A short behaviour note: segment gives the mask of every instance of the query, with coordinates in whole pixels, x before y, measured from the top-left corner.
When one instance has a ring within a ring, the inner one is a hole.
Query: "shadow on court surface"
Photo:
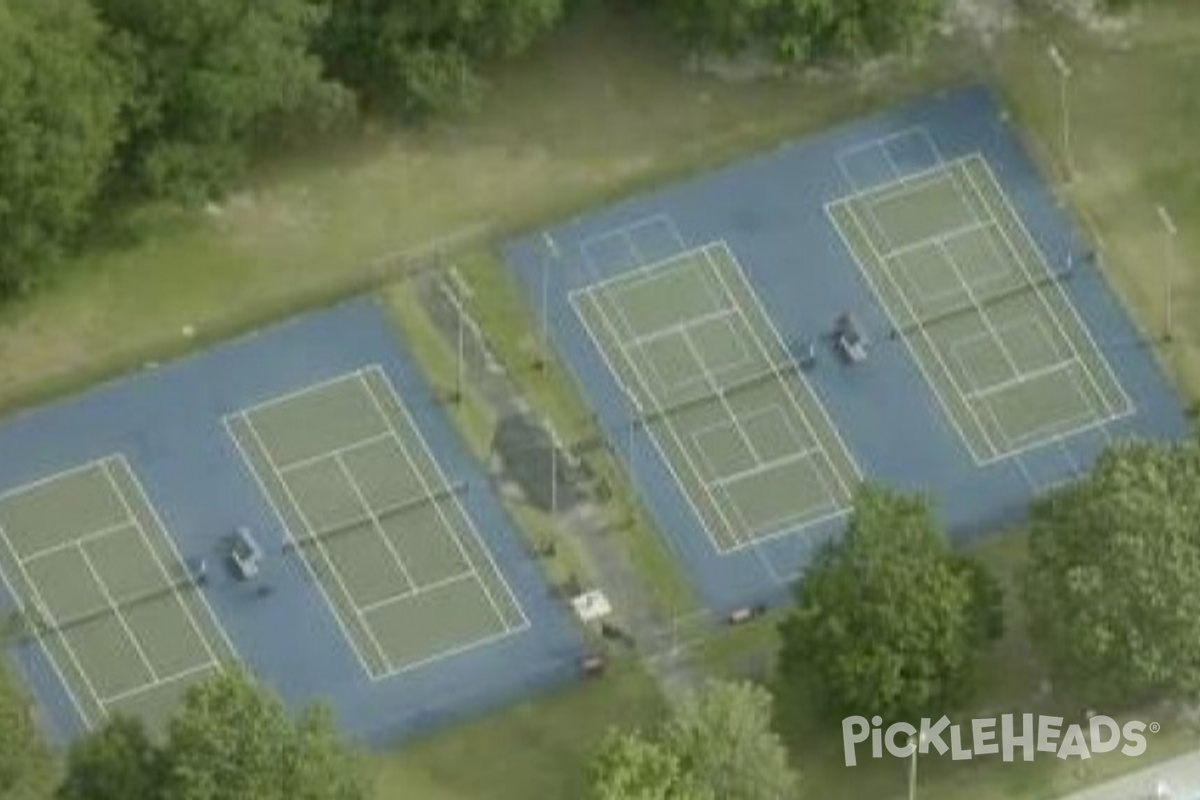
[[[25,627],[9,652],[33,687],[54,738],[66,741],[118,710],[161,721],[189,683],[239,660],[294,707],[327,701],[348,733],[375,742],[414,733],[576,675],[581,643],[565,608],[556,603],[478,466],[447,424],[375,302],[363,299],[304,316],[201,353],[6,420],[0,427],[0,587],[0,612]],[[263,553],[256,576],[244,580],[230,567],[230,535],[246,525]]]
[[[542,309],[562,363],[580,385],[673,551],[688,568],[710,606],[720,611],[778,599],[821,541],[840,532],[846,515],[815,512],[845,508],[836,485],[854,474],[903,490],[927,492],[955,536],[971,536],[1021,519],[1032,497],[1083,473],[1106,444],[1124,437],[1179,438],[1189,431],[1178,400],[1104,280],[1090,249],[1053,198],[986,88],[965,88],[880,114],[508,243],[505,258],[528,289],[532,307]],[[687,266],[722,253],[722,266]]]

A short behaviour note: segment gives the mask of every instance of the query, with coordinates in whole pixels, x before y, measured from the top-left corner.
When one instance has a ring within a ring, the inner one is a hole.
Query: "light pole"
[[[1047,52],[1050,60],[1059,78],[1060,88],[1060,105],[1062,136],[1062,146],[1065,162],[1067,184],[1071,183],[1076,178],[1076,169],[1071,144],[1071,132],[1068,96],[1068,84],[1073,72],[1065,57],[1055,44],[1049,44]]]
[[[544,247],[544,251],[541,261],[540,288],[540,363],[542,370],[547,366],[549,357],[548,348],[548,315],[549,269],[549,258],[558,263],[561,254],[556,242],[549,232],[543,232],[542,236]]]
[[[1173,296],[1172,287],[1174,271],[1175,245],[1178,231],[1172,216],[1165,206],[1159,204],[1156,210],[1164,231],[1164,252],[1163,273],[1164,295],[1164,327],[1163,338],[1165,342],[1171,342],[1173,338]]]
[[[910,744],[912,748],[912,754],[910,766],[908,796],[908,800],[915,800],[916,796],[917,766],[917,760],[919,749],[919,745],[924,743],[924,736],[922,732],[919,736],[917,735],[910,736]]]

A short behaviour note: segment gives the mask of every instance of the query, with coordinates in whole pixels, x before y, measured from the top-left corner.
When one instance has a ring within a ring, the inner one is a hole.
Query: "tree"
[[[799,779],[789,765],[785,748],[771,728],[772,698],[763,688],[748,684],[712,682],[701,691],[685,699],[667,723],[651,733],[633,732],[610,736],[593,767],[593,798],[600,800],[795,800]]]
[[[978,652],[987,638],[995,637],[1001,630],[995,580],[963,557],[955,555],[936,525],[926,499],[868,486],[859,491],[845,537],[829,544],[818,553],[796,591],[796,609],[782,624],[781,679],[811,696],[834,718],[851,714],[880,715],[889,720],[906,720],[937,715],[966,699],[971,688]]]
[[[163,800],[363,800],[367,795],[358,758],[339,742],[332,718],[326,710],[310,709],[293,725],[280,701],[260,688],[246,675],[233,670],[191,689],[171,722],[164,752]]]
[[[194,203],[219,195],[242,173],[250,146],[265,141],[277,145],[281,134],[301,119],[315,126],[330,124],[350,109],[349,97],[341,86],[324,79],[321,61],[309,51],[313,34],[326,17],[327,8],[310,0],[92,0],[113,32],[113,50],[120,54],[134,85],[133,98],[124,111],[131,138],[121,152],[122,180],[146,195]]]
[[[803,63],[849,58],[861,59],[899,50],[912,50],[920,47],[927,39],[944,8],[944,0],[662,0],[663,6],[684,43],[702,53],[713,51],[735,53],[745,50],[764,50],[784,63]]]
[[[128,90],[116,63],[101,51],[105,33],[87,3],[72,0],[10,0],[0,4],[0,298],[31,286],[43,266],[64,251],[87,222],[121,134],[119,110]]]
[[[1200,697],[1200,446],[1195,441],[1182,444],[1127,443],[1110,447],[1087,478],[1044,497],[1032,508],[1026,588],[1032,640],[1050,667],[1055,683],[1083,703],[1124,703],[1159,697]]]
[[[0,798],[19,800],[45,797],[50,794],[52,768],[48,751],[36,728],[29,700],[18,691],[0,661]]]
[[[610,734],[593,764],[592,800],[718,800],[710,788],[697,785],[696,781],[686,773],[680,759],[665,743],[651,739],[636,731]]]
[[[321,39],[321,50],[334,75],[360,93],[369,104],[396,115],[418,117],[471,104],[480,92],[479,64],[485,60],[512,56],[522,51],[560,19],[564,0],[342,0],[336,2]]]
[[[68,754],[66,775],[57,793],[59,800],[158,800],[162,777],[160,754],[143,725],[133,718],[119,716],[112,719],[103,727],[73,745]]]

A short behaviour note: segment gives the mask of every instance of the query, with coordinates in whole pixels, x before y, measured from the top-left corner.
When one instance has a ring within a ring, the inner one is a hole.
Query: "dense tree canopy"
[[[0,663],[0,798],[7,800],[31,800],[49,795],[52,779],[52,767],[48,751],[39,735],[31,709],[30,701],[16,689],[2,663]]]
[[[805,63],[835,59],[871,57],[896,50],[910,50],[920,46],[929,36],[944,7],[944,0],[660,0],[661,5],[686,44],[702,52],[716,51],[733,52],[748,50],[763,51],[787,63]]]
[[[233,670],[192,688],[170,724],[164,743],[152,745],[139,723],[129,720],[116,720],[73,747],[59,800],[306,800],[363,800],[368,794],[360,759],[340,741],[330,714],[321,709],[310,709],[293,723],[281,702],[243,674]]]
[[[1032,512],[1027,593],[1032,636],[1061,689],[1088,703],[1121,703],[1162,696],[1193,697],[1200,695],[1200,446],[1193,442],[1182,445],[1134,443],[1112,447],[1100,460],[1092,474],[1083,481],[1057,491],[1037,503]]]
[[[845,537],[827,546],[816,558],[797,588],[797,608],[782,626],[781,678],[815,697],[835,718],[850,714],[880,715],[893,720],[939,715],[965,699],[971,687],[977,653],[984,640],[1000,633],[998,593],[989,574],[968,560],[952,553],[925,500],[869,486],[860,490]]]
[[[127,89],[115,62],[101,51],[105,33],[87,4],[76,0],[9,0],[0,4],[0,297],[20,289],[34,279],[36,266],[62,252],[88,220],[120,136],[119,110]]]
[[[750,684],[713,682],[681,703],[671,718],[658,730],[649,733],[627,732],[609,737],[594,765],[593,796],[596,800],[797,800],[799,780],[789,765],[785,748],[772,729],[772,698],[764,689]]]
[[[308,119],[327,120],[349,108],[349,97],[341,87],[324,79],[322,63],[310,50],[314,33],[325,18],[326,8],[308,0],[92,0],[112,31],[114,49],[120,53],[133,80],[133,93],[124,115],[130,138],[122,153],[122,177],[141,192],[194,202],[221,193],[242,170],[250,144],[262,139],[278,140],[280,129],[300,114]]]
[[[322,50],[333,73],[364,96],[373,105],[393,113],[412,117],[457,107],[473,100],[480,88],[479,66],[484,60],[517,54],[557,22],[563,11],[563,0],[341,0],[333,4],[332,15],[324,30]]]

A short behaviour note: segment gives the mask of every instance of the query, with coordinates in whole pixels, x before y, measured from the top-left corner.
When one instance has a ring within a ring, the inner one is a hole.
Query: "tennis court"
[[[1107,423],[1134,411],[1131,402],[1059,282],[1069,276],[1069,267],[1056,275],[1015,212],[986,159],[974,153],[833,202],[826,209],[896,331],[905,342],[942,407],[978,464],[988,463]]]
[[[623,390],[637,424],[645,428],[718,552],[726,553],[845,514],[860,472],[756,296],[731,250],[723,243],[713,243],[593,283],[570,293],[571,304]]]
[[[374,681],[498,640],[529,625],[526,616],[466,513],[461,496],[469,487],[449,482],[384,371],[373,365],[225,417],[229,431],[289,535],[286,551],[299,557],[311,573],[362,666]]]
[[[153,723],[163,721],[187,687],[217,671],[237,656],[199,589],[196,570],[186,565],[124,456],[114,455],[0,494],[0,569],[10,593],[18,601],[25,635],[37,638],[86,727],[94,727],[114,713],[138,716]]]

